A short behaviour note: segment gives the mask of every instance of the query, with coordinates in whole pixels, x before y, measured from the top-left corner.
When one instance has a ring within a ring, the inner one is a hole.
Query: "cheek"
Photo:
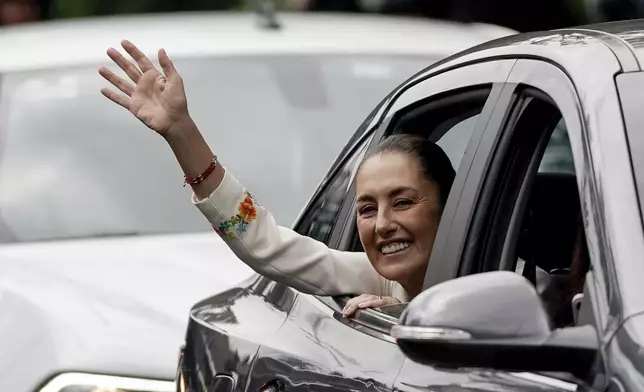
[[[366,219],[358,217],[357,220],[357,227],[360,239],[362,243],[365,248],[374,242],[374,238],[375,230],[374,223],[374,219]]]
[[[403,226],[407,230],[418,240],[427,239],[432,240],[438,228],[439,218],[438,214],[437,214],[432,211],[415,211],[411,209],[404,212],[403,216],[401,216],[401,222]]]

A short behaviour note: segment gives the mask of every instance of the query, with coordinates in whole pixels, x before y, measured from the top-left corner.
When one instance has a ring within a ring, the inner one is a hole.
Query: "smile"
[[[404,250],[408,248],[410,244],[410,242],[397,242],[395,243],[391,243],[386,245],[381,248],[381,252],[386,255],[386,254],[390,254],[399,252]]]

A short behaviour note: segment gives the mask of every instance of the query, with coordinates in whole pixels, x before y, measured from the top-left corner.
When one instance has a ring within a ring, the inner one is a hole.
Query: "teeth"
[[[382,247],[380,251],[384,254],[389,254],[393,253],[398,252],[405,249],[409,246],[409,242],[400,242],[398,243],[392,243]]]

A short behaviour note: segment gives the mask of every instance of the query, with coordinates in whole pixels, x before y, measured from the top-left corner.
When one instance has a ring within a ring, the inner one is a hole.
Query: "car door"
[[[372,124],[351,149],[344,163],[336,164],[325,185],[312,200],[295,227],[297,231],[323,242],[333,248],[350,251],[359,251],[355,223],[353,177],[363,155],[384,137],[393,132],[421,133],[443,145],[458,170],[455,184],[448,203],[455,210],[463,183],[490,115],[499,100],[504,97],[502,84],[512,68],[515,60],[501,60],[482,64],[470,65],[446,74],[420,76],[388,99],[378,112],[379,116],[369,118],[364,124]],[[282,327],[266,341],[259,350],[255,359],[248,390],[258,390],[269,385],[290,390],[361,390],[390,391],[403,362],[404,358],[388,331],[397,319],[389,313],[372,310],[359,311],[355,318],[345,319],[340,316],[344,298],[317,297],[300,293]],[[428,119],[432,125],[420,123],[419,118]],[[438,371],[439,376],[449,378],[449,373]],[[443,218],[448,223],[451,217],[447,214]]]
[[[593,81],[592,89],[580,90],[579,81],[571,79],[562,69],[545,61],[521,59],[517,62],[507,82],[514,98],[505,106],[497,106],[480,145],[494,145],[494,154],[475,160],[463,191],[469,197],[461,202],[457,218],[462,224],[453,226],[451,234],[465,241],[449,243],[442,253],[432,254],[425,283],[427,288],[450,279],[485,271],[508,270],[521,274],[533,283],[556,329],[590,324],[596,328],[599,341],[605,342],[612,329],[610,319],[618,317],[608,305],[611,265],[610,244],[595,170],[597,145],[592,145],[594,128],[620,126],[619,102],[617,98],[610,68],[585,76]],[[581,388],[603,389],[606,374],[602,363],[606,358],[598,358],[598,365],[585,380],[566,374],[513,373],[486,369],[460,369],[453,372],[463,376],[462,382],[452,386],[446,382],[438,383],[431,368],[406,360],[397,379],[395,391],[434,391],[445,389],[452,391],[538,391],[575,391]],[[503,119],[495,125],[494,118]],[[458,255],[450,259],[444,255]]]

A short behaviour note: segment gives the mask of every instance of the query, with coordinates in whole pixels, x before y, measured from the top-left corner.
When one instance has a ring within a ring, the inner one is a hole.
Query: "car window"
[[[436,142],[445,152],[449,158],[455,171],[458,171],[467,146],[475,128],[481,112],[486,101],[489,90],[484,89],[475,94],[473,99],[471,95],[464,96],[462,102],[445,106],[433,101],[413,104],[407,109],[402,109],[397,120],[388,126],[396,133],[407,133],[420,134]],[[372,309],[387,320],[385,324],[394,323],[404,310],[407,304],[398,305]],[[352,228],[349,232],[351,237],[349,251],[364,251],[355,224],[355,217],[351,222]],[[350,297],[346,296],[336,297],[337,309],[341,308]],[[361,323],[368,328],[375,328],[369,323],[363,324],[362,317],[357,317],[356,322]],[[451,101],[459,95],[457,93],[449,97]]]
[[[362,145],[358,146],[353,152],[338,168],[334,176],[325,186],[324,190],[313,203],[309,206],[307,215],[303,217],[303,227],[298,230],[301,234],[306,235],[324,243],[328,243],[331,232],[336,222],[342,206],[343,201],[346,199],[352,180],[363,157],[366,151],[368,143],[365,141]]]
[[[550,102],[527,94],[524,101],[519,100],[514,110],[520,114],[517,119],[509,124],[501,136],[500,147],[489,166],[485,175],[491,179],[484,185],[484,199],[477,204],[472,227],[481,227],[470,232],[469,250],[464,253],[459,275],[501,269],[512,270],[524,276],[534,284],[554,325],[560,328],[572,324],[572,296],[581,288],[580,284],[588,267],[587,251],[572,150],[565,122],[559,109]]]
[[[515,271],[529,278],[534,284],[555,327],[571,326],[574,322],[573,296],[582,292],[583,277],[590,267],[577,182],[571,146],[565,123],[562,118],[552,133],[543,155],[538,171],[535,176],[521,224],[523,235],[519,237],[517,247],[517,259]]]
[[[401,110],[397,120],[388,126],[394,133],[415,134],[420,134],[432,140],[445,151],[450,160],[455,171],[457,172],[469,141],[472,135],[490,90],[484,89],[476,94],[474,99],[471,95],[463,96],[463,101],[457,104],[451,103],[447,106],[439,106],[434,110],[435,101],[416,103],[407,108]],[[359,238],[354,219],[351,223],[353,227],[348,234],[353,237],[347,250],[354,251],[363,251],[362,245]],[[453,100],[457,97],[457,93],[447,99]]]
[[[441,137],[436,143],[438,145],[443,149],[450,159],[455,170],[458,170],[462,158],[465,152],[466,147],[472,134],[479,116],[479,114],[476,114],[461,120],[455,125],[448,130],[446,134]]]
[[[190,188],[182,188],[183,175],[163,141],[121,108],[102,97],[98,89],[107,85],[95,72],[99,65],[71,68],[3,74],[0,93],[0,242],[34,241],[110,235],[185,233],[212,229],[190,203]],[[222,58],[177,59],[175,64],[184,78],[191,113],[221,162],[271,210],[280,225],[291,225],[341,149],[367,114],[393,88],[432,61],[425,57],[326,54],[294,56],[242,56]]]
[[[338,217],[343,203],[349,196],[349,191],[356,170],[366,151],[367,145],[365,141],[361,146],[355,148],[350,158],[346,159],[326,187],[323,193],[310,205],[302,218],[298,232],[328,244],[333,229],[338,221]],[[413,121],[406,120],[405,115],[390,127],[400,133],[404,133],[412,129],[421,129],[428,138],[432,132],[440,130],[441,135],[436,142],[447,154],[455,170],[457,170],[475,126],[479,115],[485,101],[483,97],[479,97],[479,102],[465,106],[462,111],[444,118],[437,122],[433,121],[428,127],[422,120],[434,116],[434,113],[424,113],[420,116],[416,114],[423,106],[414,105],[413,113],[409,115],[414,117]],[[356,230],[351,230],[354,237],[348,250],[355,251],[363,251]]]
[[[563,173],[574,175],[575,171],[572,151],[568,134],[564,121],[562,118],[555,127],[549,141],[538,169],[539,173]]]

